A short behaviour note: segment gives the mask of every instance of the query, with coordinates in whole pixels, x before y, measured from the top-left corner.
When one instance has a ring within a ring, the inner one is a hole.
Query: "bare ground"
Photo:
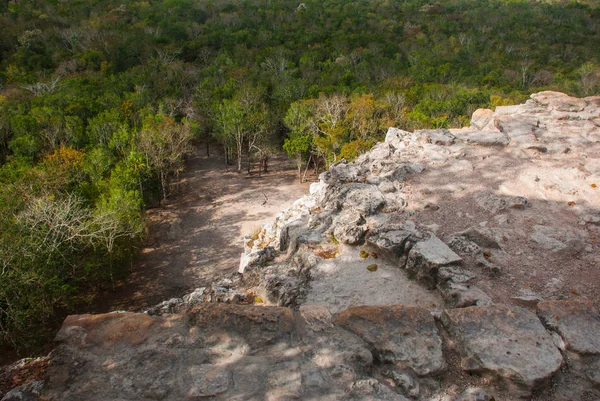
[[[175,193],[163,207],[147,210],[146,217],[148,226],[146,238],[138,257],[134,260],[131,273],[127,280],[117,283],[115,290],[102,295],[88,308],[87,312],[100,313],[117,310],[138,310],[174,297],[180,297],[196,288],[204,286],[220,278],[235,275],[239,264],[240,255],[243,250],[242,236],[275,217],[278,212],[285,209],[308,191],[309,183],[299,183],[296,171],[283,154],[277,155],[270,161],[269,172],[259,176],[255,170],[251,176],[245,171],[239,174],[231,167],[226,168],[221,150],[211,146],[211,156],[207,158],[204,145],[198,145],[186,164],[186,169],[175,186]]]

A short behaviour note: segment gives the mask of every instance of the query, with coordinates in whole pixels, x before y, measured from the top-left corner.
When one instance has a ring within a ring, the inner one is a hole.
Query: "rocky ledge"
[[[56,338],[61,344],[51,353],[46,382],[31,383],[6,395],[2,400],[92,401],[119,400],[291,400],[442,400],[449,401],[530,399],[532,392],[538,392],[539,399],[598,399],[600,352],[597,336],[600,325],[600,313],[593,305],[575,301],[549,301],[541,303],[536,314],[520,307],[497,305],[447,309],[437,320],[424,308],[403,305],[383,306],[357,306],[333,315],[325,306],[303,305],[296,311],[284,307],[205,303],[189,309],[182,313],[151,316],[141,313],[69,316]]]
[[[600,97],[574,98],[553,91],[535,94],[524,104],[474,112],[470,128],[423,130],[412,133],[390,128],[384,141],[352,163],[341,160],[328,168],[305,196],[254,235],[245,237],[238,277],[222,278],[181,298],[171,299],[142,313],[72,316],[64,322],[44,380],[14,389],[1,400],[174,400],[197,399],[248,400],[518,400],[600,400],[600,308],[598,241],[600,227]]]

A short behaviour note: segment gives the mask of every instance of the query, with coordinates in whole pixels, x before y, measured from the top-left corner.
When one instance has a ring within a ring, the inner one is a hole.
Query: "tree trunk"
[[[300,180],[302,176],[301,165],[302,157],[300,153],[298,153],[296,160],[298,171],[298,177]]]
[[[210,146],[208,140],[206,143],[206,156],[209,157],[210,157]]]
[[[242,167],[242,151],[241,147],[239,147],[237,153],[237,172],[240,173],[241,173]]]
[[[305,182],[305,178],[310,165],[311,159],[312,159],[312,155],[310,155],[308,160],[307,163],[306,168],[304,174],[301,178],[301,183]]]
[[[166,178],[163,170],[161,170],[160,174],[160,178],[163,196],[163,201],[166,202],[167,198],[167,191]]]

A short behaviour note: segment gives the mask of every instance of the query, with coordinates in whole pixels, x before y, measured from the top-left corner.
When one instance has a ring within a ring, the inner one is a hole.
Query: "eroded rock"
[[[339,216],[334,223],[334,227],[333,234],[336,240],[340,242],[340,243],[353,245],[362,242],[364,236],[366,232],[365,220],[359,212],[355,211],[348,211],[339,215]]]
[[[563,360],[550,335],[534,314],[522,308],[497,305],[446,310],[442,317],[443,323],[456,340],[461,358],[461,368],[466,371],[491,374],[497,381],[505,386],[516,395],[529,396],[532,390],[547,382],[562,365]]]
[[[419,242],[410,250],[405,268],[410,275],[430,288],[434,288],[437,283],[437,272],[440,267],[463,262],[462,258],[456,254],[444,243],[437,237],[432,235],[429,239]]]
[[[566,345],[567,349],[580,354],[600,354],[600,310],[591,302],[587,301],[566,300],[562,301],[548,301],[539,303],[536,312],[546,327],[558,333],[563,339]]]
[[[445,363],[442,353],[441,340],[433,318],[426,309],[401,305],[392,306],[373,306],[353,307],[336,315],[335,323],[360,336],[373,350],[374,355],[380,362],[393,364],[400,368],[410,368],[418,375],[422,376],[440,373],[445,368]]]

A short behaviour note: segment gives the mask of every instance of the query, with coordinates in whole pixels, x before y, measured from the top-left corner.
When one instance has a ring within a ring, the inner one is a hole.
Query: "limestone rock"
[[[443,283],[449,281],[456,283],[465,283],[471,280],[476,277],[476,275],[467,270],[463,269],[458,266],[450,265],[452,266],[443,266],[438,269],[438,282]]]
[[[359,212],[355,211],[348,211],[341,214],[334,223],[334,230],[333,232],[335,239],[341,243],[353,245],[361,242],[366,231],[365,220]]]
[[[534,314],[522,308],[498,305],[446,310],[442,318],[443,323],[457,342],[463,371],[490,373],[501,383],[507,385],[510,391],[515,391],[515,395],[528,396],[532,390],[546,382],[560,367],[563,361],[560,353],[554,344],[552,338]]]
[[[477,109],[472,115],[470,123],[472,127],[481,130],[485,128],[491,120],[494,114],[493,110],[489,109]]]
[[[467,131],[459,134],[455,133],[456,138],[461,140],[468,144],[473,144],[483,146],[507,146],[510,141],[508,136],[506,133],[495,131]]]
[[[369,350],[367,344],[354,334],[335,325],[332,316],[326,307],[315,305],[305,305],[300,308],[299,313],[301,320],[304,324],[302,346],[303,351],[317,367],[334,376],[340,373],[336,370],[344,366],[344,372],[341,376],[344,381],[353,381],[359,378],[372,366],[373,356]]]
[[[385,143],[391,144],[393,146],[398,147],[400,143],[401,142],[406,138],[411,136],[412,134],[406,131],[401,130],[396,128],[390,127],[387,132],[386,135],[385,139]]]
[[[490,401],[490,397],[486,391],[482,389],[478,388],[468,388],[454,401]]]
[[[532,94],[531,97],[535,102],[551,110],[571,112],[577,112],[581,111],[586,107],[587,103],[584,99],[575,98],[559,92],[551,91],[544,91],[536,94]]]
[[[43,389],[45,385],[44,381],[34,380],[11,390],[2,397],[1,401],[38,401]]]
[[[444,283],[440,283],[438,287],[445,301],[445,308],[462,308],[472,306],[485,306],[492,305],[493,302],[487,294],[477,287],[472,285],[457,283],[451,280]]]
[[[480,247],[472,241],[460,235],[455,234],[449,238],[447,243],[450,248],[459,255],[463,257],[474,257],[482,254],[482,251]]]
[[[379,191],[385,194],[385,193],[389,193],[397,191],[396,190],[396,188],[394,184],[388,180],[383,180],[378,186]]]
[[[342,207],[347,210],[353,210],[361,213],[367,216],[372,214],[379,210],[386,203],[382,193],[375,186],[368,184],[350,184],[344,186],[339,200],[342,204]]]
[[[541,225],[536,225],[532,234],[531,235],[531,239],[538,244],[538,246],[551,252],[559,252],[573,254],[581,253],[585,248],[587,244],[587,233],[582,230],[567,228],[560,228]]]
[[[417,374],[421,376],[437,374],[444,369],[445,363],[442,353],[441,340],[433,318],[427,310],[421,308],[402,305],[392,306],[372,306],[352,307],[338,314],[335,321],[336,324],[358,335],[372,347],[375,357],[383,363],[391,363],[400,368],[410,368]]]
[[[392,255],[398,257],[404,254],[405,246],[412,234],[410,231],[404,230],[400,230],[384,231],[368,237],[366,242],[374,246]]]
[[[517,295],[510,298],[520,306],[527,307],[536,307],[539,302],[543,302],[544,300],[543,298],[528,288],[523,288],[525,289],[521,289]]]
[[[405,267],[409,275],[422,282],[430,288],[435,288],[437,281],[437,272],[440,267],[454,264],[461,263],[462,259],[437,237],[432,235],[429,239],[419,242],[410,250]]]
[[[454,234],[457,236],[462,236],[473,242],[478,245],[484,248],[489,248],[500,249],[499,241],[496,237],[495,233],[491,230],[487,228],[479,226],[469,227],[467,230]]]
[[[600,354],[600,310],[588,301],[564,300],[566,301],[548,301],[539,303],[537,310],[538,315],[546,327],[558,333],[563,339],[568,350],[581,354]]]
[[[359,380],[355,382],[349,387],[348,392],[350,397],[349,400],[354,401],[408,401],[406,398],[394,392],[390,389],[382,384],[376,379],[371,378],[369,379]]]
[[[524,197],[519,196],[513,197],[501,197],[491,193],[485,193],[487,194],[482,194],[477,197],[476,200],[480,207],[494,214],[504,211],[508,209],[525,209],[529,204],[528,200]]]
[[[355,166],[351,164],[347,164],[345,160],[343,160],[330,167],[330,169],[322,173],[319,177],[320,181],[326,184],[333,184],[355,182],[361,181],[362,174],[359,169]]]
[[[192,384],[187,394],[187,399],[196,400],[208,397],[212,397],[225,392],[233,385],[231,372],[221,366],[208,364],[190,366],[188,370],[188,377],[186,381]]]
[[[391,378],[394,382],[398,388],[402,389],[403,393],[412,398],[418,397],[420,390],[420,386],[418,380],[414,379],[410,374],[404,372],[390,371],[387,376]]]
[[[451,146],[454,142],[455,138],[453,134],[451,134],[449,130],[445,129],[430,129],[428,130],[421,130],[415,131],[415,134],[423,137],[426,143],[430,143],[436,145]]]
[[[273,247],[267,246],[268,247],[254,249],[248,253],[245,252],[241,254],[240,263],[238,270],[238,273],[243,274],[248,268],[257,267],[261,267],[265,265],[268,261],[273,259],[275,255],[275,251]]]
[[[590,363],[586,372],[587,379],[590,380],[597,389],[600,389],[600,358],[596,358],[596,359],[591,362],[593,363]]]

